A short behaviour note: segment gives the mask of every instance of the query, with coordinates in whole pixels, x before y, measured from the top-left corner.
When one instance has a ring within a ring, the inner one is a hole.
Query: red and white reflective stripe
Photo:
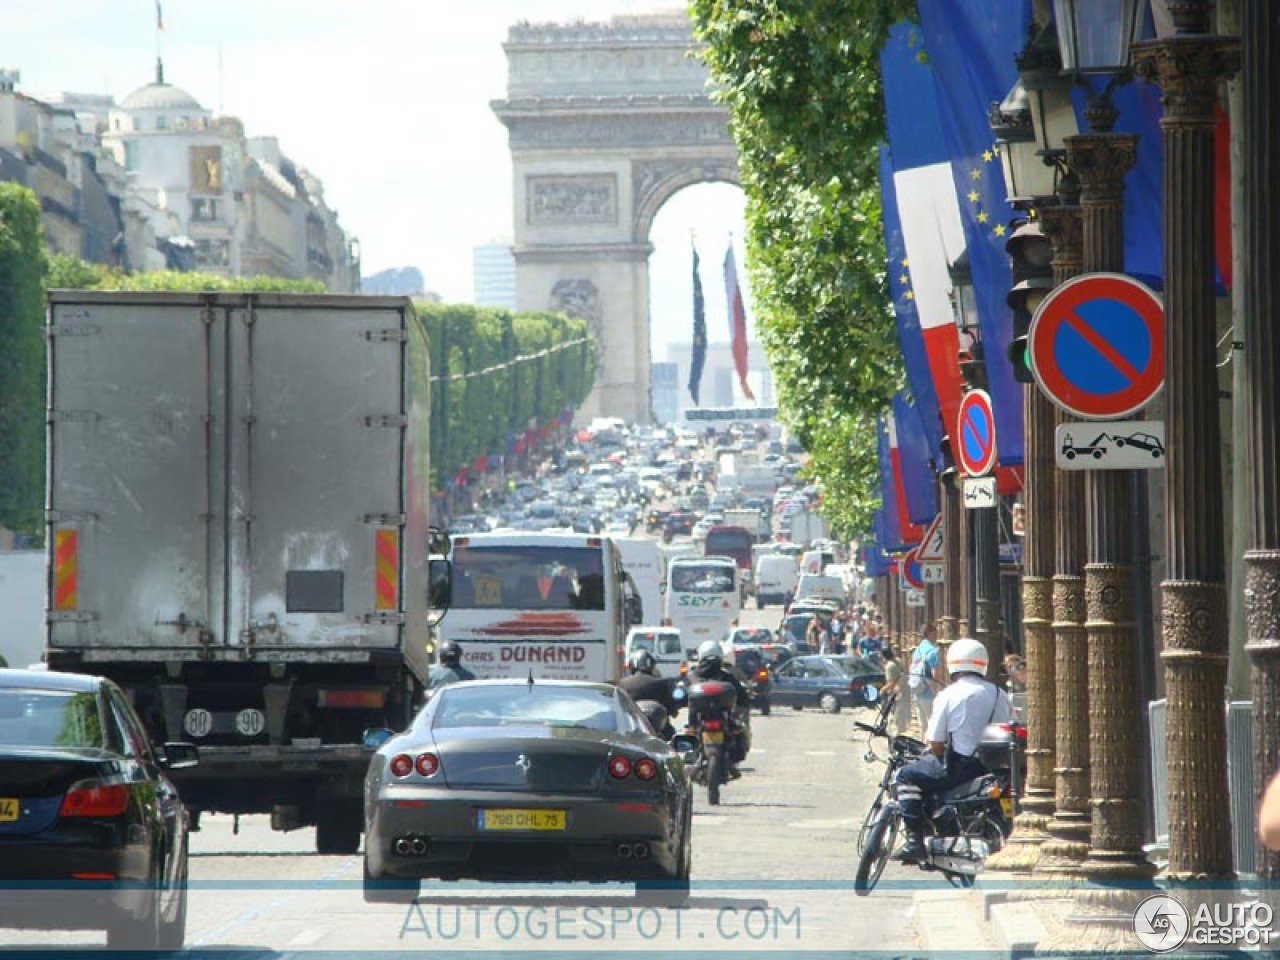
[[[55,610],[72,610],[77,607],[78,571],[77,561],[78,543],[78,532],[74,529],[59,529],[54,531],[53,568],[53,600],[52,605]]]
[[[379,528],[375,534],[376,576],[376,589],[375,610],[394,610],[398,608],[399,536],[399,531],[395,528]]]

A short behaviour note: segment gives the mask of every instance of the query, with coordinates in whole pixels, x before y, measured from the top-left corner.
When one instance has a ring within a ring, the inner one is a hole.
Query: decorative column
[[[1229,643],[1226,590],[1223,479],[1221,467],[1214,276],[1214,126],[1219,81],[1239,68],[1239,40],[1209,35],[1208,3],[1179,3],[1169,7],[1176,24],[1175,37],[1134,45],[1135,72],[1161,87],[1164,112],[1161,123],[1164,152],[1164,292],[1166,447],[1166,580],[1162,582],[1162,629],[1167,705],[1169,876],[1175,879],[1223,879],[1233,876],[1230,812],[1221,804],[1228,791],[1225,701]]]
[[[1244,358],[1247,369],[1249,418],[1247,423],[1249,504],[1252,522],[1245,562],[1245,593],[1253,707],[1253,776],[1258,799],[1275,771],[1280,753],[1280,397],[1275,386],[1280,382],[1280,331],[1276,326],[1280,306],[1280,210],[1274,202],[1253,202],[1242,205],[1243,243],[1248,261],[1242,277]],[[1275,92],[1280,89],[1280,23],[1273,0],[1242,0],[1242,120],[1246,132],[1242,162],[1243,195],[1248,198],[1271,197],[1280,179],[1280,114]],[[1259,846],[1256,864],[1260,880],[1280,881],[1280,854]]]
[[[1000,622],[999,519],[998,507],[985,509],[968,510],[970,531],[973,538],[973,558],[975,595],[973,599],[974,619],[972,636],[986,646],[989,657],[988,679],[996,679],[1004,653]]]
[[[1137,581],[1132,534],[1134,508],[1128,471],[1092,470],[1085,473],[1087,556],[1085,571],[1086,627],[1088,635],[1088,703],[1091,825],[1089,854],[1082,868],[1089,879],[1107,882],[1150,878],[1155,869],[1145,858],[1140,724],[1144,719],[1139,697],[1137,644],[1134,617]],[[1124,271],[1123,218],[1124,177],[1136,161],[1137,135],[1110,133],[1116,114],[1106,101],[1107,112],[1091,107],[1091,129],[1098,132],[1066,138],[1068,165],[1080,179],[1083,222],[1083,265],[1085,272]]]
[[[1086,557],[1084,531],[1084,477],[1080,471],[1053,470],[1054,550],[1051,596],[1054,668],[1054,701],[1056,716],[1054,736],[1054,813],[1046,828],[1051,838],[1041,846],[1036,872],[1075,875],[1088,852],[1090,828],[1089,779],[1088,643],[1085,629],[1084,568]],[[1060,204],[1039,210],[1042,229],[1053,247],[1053,278],[1055,286],[1083,272],[1083,232],[1077,182],[1070,176],[1059,190]],[[1072,419],[1060,411],[1055,411],[1054,426]]]

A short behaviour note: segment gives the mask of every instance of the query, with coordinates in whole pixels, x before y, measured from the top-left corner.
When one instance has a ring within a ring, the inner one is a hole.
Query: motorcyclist
[[[448,641],[441,648],[439,654],[439,662],[430,669],[428,689],[432,690],[450,683],[471,680],[475,680],[475,675],[461,664],[463,651],[460,645],[453,641]]]
[[[636,702],[648,700],[661,704],[666,711],[669,722],[675,718],[682,705],[675,695],[676,680],[658,675],[656,658],[647,650],[640,649],[633,652],[628,659],[628,675],[622,678],[618,683],[619,688],[623,690]],[[675,731],[657,731],[664,736]]]
[[[985,679],[989,661],[985,646],[973,638],[962,638],[952,643],[947,655],[947,667],[953,682],[937,695],[926,733],[928,750],[917,760],[903,767],[896,776],[896,793],[906,834],[906,843],[893,857],[903,863],[919,863],[926,855],[923,837],[925,794],[948,789],[982,775],[986,770],[976,755],[983,728],[990,723],[1007,722],[1014,718],[1013,706],[1005,690]]]
[[[718,681],[731,684],[735,689],[735,706],[733,712],[734,729],[732,733],[734,740],[729,759],[729,775],[733,780],[741,776],[738,765],[746,754],[745,731],[739,718],[749,716],[750,694],[745,684],[737,674],[724,666],[722,645],[714,640],[707,640],[698,649],[694,673],[699,681]],[[699,717],[696,705],[691,702],[686,727],[693,730],[697,729]]]

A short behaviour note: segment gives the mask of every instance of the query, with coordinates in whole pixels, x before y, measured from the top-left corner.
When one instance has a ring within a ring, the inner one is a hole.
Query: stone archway
[[[597,339],[599,354],[595,389],[581,411],[583,417],[610,415],[641,423],[650,419],[649,278],[649,230],[661,205],[684,186],[717,181],[738,184],[737,150],[728,130],[728,110],[709,96],[709,72],[691,53],[696,47],[689,20],[680,12],[618,16],[607,23],[521,24],[511,28],[504,48],[508,61],[508,97],[491,105],[508,129],[514,180],[514,244],[518,309],[561,310],[586,319]]]

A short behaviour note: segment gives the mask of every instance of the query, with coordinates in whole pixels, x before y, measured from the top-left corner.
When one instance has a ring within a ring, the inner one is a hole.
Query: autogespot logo
[[[1178,900],[1166,895],[1157,895],[1146,898],[1136,909],[1133,921],[1134,932],[1145,948],[1157,954],[1174,950],[1186,940],[1190,926],[1190,918],[1187,910]]]

